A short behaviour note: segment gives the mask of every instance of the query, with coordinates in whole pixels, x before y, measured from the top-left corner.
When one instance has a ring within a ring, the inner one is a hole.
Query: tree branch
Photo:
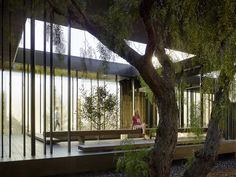
[[[146,61],[151,62],[151,60],[154,54],[156,55],[159,61],[163,68],[164,68],[162,73],[164,77],[170,81],[174,84],[175,78],[175,71],[173,66],[173,62],[170,59],[168,55],[166,55],[165,50],[165,46],[162,39],[161,30],[158,25],[155,25],[154,21],[151,16],[151,11],[153,7],[155,0],[142,0],[142,1],[139,8],[140,8],[140,15],[142,19],[145,26],[145,29],[147,33],[148,39],[144,57]],[[161,6],[161,2],[156,2],[160,4]]]
[[[84,28],[90,33],[96,37],[101,42],[105,45],[111,50],[116,53],[121,57],[128,61],[132,66],[133,64],[136,68],[137,67],[137,63],[136,61],[141,59],[141,55],[127,45],[124,39],[120,39],[116,38],[116,36],[112,34],[104,27],[96,22],[87,15],[84,14],[84,13],[76,2],[77,1],[71,0],[71,4],[69,14],[70,18],[74,21],[79,24]],[[116,44],[118,44],[122,47],[116,47]]]
[[[46,2],[48,2],[53,11],[59,15],[66,16],[66,15],[65,11],[62,11],[59,7],[58,9],[58,5],[57,7],[54,2],[52,1],[54,0],[49,0]]]
[[[145,52],[145,59],[151,61],[153,55],[156,48],[157,42],[157,38],[155,29],[151,16],[151,10],[155,1],[153,0],[142,0],[142,1],[139,7],[139,12],[145,26],[145,29],[147,33],[148,39],[148,40]]]
[[[117,38],[116,35],[111,33],[104,25],[100,25],[98,21],[95,21],[82,11],[80,7],[75,0],[67,1],[68,9],[68,13],[63,12],[65,17],[70,19],[83,27],[87,31],[97,38],[100,42],[106,46],[112,51],[119,55],[136,68],[144,79],[146,83],[148,83],[150,87],[153,92],[157,97],[157,98],[161,99],[166,89],[163,79],[157,74],[155,69],[151,63],[151,62],[147,62],[146,57],[140,55],[127,44],[124,39]],[[56,13],[63,14],[59,8],[53,7],[56,11]],[[147,45],[151,46],[150,49],[154,50],[152,43],[154,43],[154,39],[152,42]],[[50,5],[55,6],[52,2]],[[151,56],[149,60],[151,61]],[[153,56],[153,52],[151,52]],[[116,46],[119,45],[119,47]]]
[[[127,45],[124,39],[119,39],[114,36],[116,35],[111,34],[106,28],[101,25],[100,25],[83,12],[77,2],[74,0],[67,1],[67,6],[68,12],[66,12],[59,8],[57,6],[54,2],[54,0],[48,0],[49,4],[51,7],[56,13],[72,20],[78,24],[85,29],[94,36],[102,43],[108,47],[111,50],[116,53],[121,57],[128,61],[130,64],[135,66],[136,67],[137,63],[136,61],[140,59],[141,59],[141,55]],[[121,47],[117,48],[115,44],[118,44],[123,47]]]
[[[157,55],[158,60],[162,66],[163,67],[162,74],[165,78],[169,80],[174,86],[175,82],[175,78],[176,78],[174,65],[170,58],[165,52],[165,48],[163,47],[161,47],[157,46],[157,48],[155,52],[156,57]]]

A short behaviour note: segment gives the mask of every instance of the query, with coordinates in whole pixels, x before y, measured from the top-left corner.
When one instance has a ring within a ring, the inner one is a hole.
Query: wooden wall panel
[[[120,82],[120,115],[120,121],[121,128],[130,128],[131,123],[132,109],[132,89],[131,80],[124,80]]]
[[[131,128],[132,120],[132,84],[131,80],[122,80],[124,81],[120,81],[120,91],[121,89],[120,96],[121,99],[120,104],[120,116],[121,120],[120,125],[121,123],[121,128]],[[143,122],[148,123],[147,111],[148,111],[146,107],[148,101],[146,97],[144,92],[140,92],[139,89],[140,86],[136,80],[135,83],[135,101],[134,106],[135,104],[135,109],[139,110],[140,116]],[[151,109],[153,117],[151,117],[152,121],[152,125],[150,126],[156,125],[156,108],[152,105],[151,104],[152,109]]]

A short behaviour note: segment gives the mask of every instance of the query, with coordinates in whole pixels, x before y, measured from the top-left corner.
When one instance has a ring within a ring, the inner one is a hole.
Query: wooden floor
[[[26,136],[26,156],[23,155],[23,135],[12,135],[12,143],[11,157],[9,157],[9,145],[8,136],[4,137],[4,157],[0,159],[0,172],[1,176],[7,177],[11,177],[18,176],[16,177],[37,176],[46,176],[64,174],[70,174],[90,171],[105,170],[115,168],[116,160],[119,156],[123,155],[124,151],[118,150],[110,151],[88,152],[84,152],[78,149],[78,142],[71,142],[71,153],[68,153],[68,149],[67,142],[63,142],[53,145],[53,154],[50,154],[50,145],[46,145],[46,149],[47,153],[44,156],[44,145],[41,141],[36,141],[36,156],[32,158],[31,153],[30,143],[31,138],[28,136]],[[187,138],[179,138],[179,143],[182,144],[177,146],[175,154],[175,159],[187,158],[196,150],[200,148],[202,144],[193,144],[183,145]],[[121,140],[101,140],[99,141],[86,141],[84,145],[91,146],[101,146],[111,146],[116,145],[121,143]],[[236,140],[229,141],[224,141],[220,148],[219,153],[230,153],[236,151]],[[138,144],[148,144],[152,147],[154,140],[133,139],[132,141]]]
[[[11,155],[9,149],[9,137],[4,135],[4,142],[3,151],[4,153],[2,158],[0,158],[0,162],[15,161],[37,159],[43,159],[73,156],[83,156],[87,154],[91,154],[91,152],[96,152],[109,150],[113,149],[110,147],[116,147],[125,142],[119,139],[109,140],[102,140],[90,141],[86,141],[85,145],[81,145],[76,141],[71,141],[71,151],[72,152],[68,153],[68,143],[64,142],[56,143],[52,145],[53,151],[52,155],[50,152],[50,145],[46,144],[46,156],[44,153],[44,144],[40,141],[36,140],[36,156],[34,157],[31,156],[31,137],[26,135],[26,153],[24,157],[23,150],[23,135],[12,135],[11,140]],[[149,147],[154,145],[154,140],[145,140],[141,138],[134,138],[128,140],[130,144],[132,144],[138,147]],[[178,139],[178,145],[189,145],[196,144],[196,139],[190,138],[182,137]],[[236,140],[229,141],[224,141],[224,144],[231,143],[236,143]],[[1,138],[0,140],[0,157],[2,151]],[[80,150],[79,146],[87,148],[88,151],[84,150]],[[197,142],[202,142],[205,140],[203,139]],[[39,134],[38,137],[42,137]],[[235,148],[236,150],[236,145]]]
[[[77,156],[81,154],[81,151],[78,150],[78,142],[71,142],[71,152],[69,155],[68,150],[68,146],[67,142],[61,143],[53,144],[53,154],[50,153],[50,145],[46,145],[46,155],[44,155],[44,144],[41,142],[36,140],[36,156],[34,157],[31,156],[31,138],[28,136],[26,136],[26,147],[25,145],[26,150],[26,154],[24,157],[23,150],[23,136],[21,135],[12,135],[11,144],[11,154],[10,156],[9,147],[9,138],[8,136],[4,136],[4,143],[3,150],[4,154],[3,158],[0,158],[0,162],[3,161],[15,161],[31,159],[40,159],[58,157],[73,156]],[[2,148],[2,144],[0,147],[0,154],[1,156]],[[1,143],[1,138],[0,140],[0,145]]]
[[[62,142],[54,144],[53,145],[53,152],[51,155],[50,150],[50,145],[46,144],[46,155],[44,155],[44,143],[40,142],[41,141],[36,140],[36,156],[34,157],[31,156],[31,138],[30,136],[26,136],[26,154],[24,157],[23,150],[23,135],[12,135],[11,140],[11,153],[10,155],[9,148],[9,138],[8,136],[4,136],[4,142],[3,151],[4,153],[3,158],[0,158],[0,162],[3,161],[15,161],[31,159],[41,159],[59,157],[76,156],[85,155],[86,153],[78,149],[79,143],[76,141],[72,141],[71,144],[71,153],[68,153],[68,143],[66,142]],[[91,146],[89,147],[96,146],[101,146],[101,147],[105,145],[117,146],[117,145],[122,143],[121,140],[108,140],[86,141],[86,145]],[[135,139],[130,139],[131,143],[138,144],[146,144],[150,146],[154,144],[154,140],[146,140],[138,138],[133,138]],[[193,139],[191,138],[179,138],[178,142],[181,144],[184,143],[188,144],[188,143],[193,141]],[[0,147],[0,154],[1,156],[2,148],[2,144]],[[41,134],[36,136],[41,137]],[[0,138],[0,145],[1,143],[2,142]]]

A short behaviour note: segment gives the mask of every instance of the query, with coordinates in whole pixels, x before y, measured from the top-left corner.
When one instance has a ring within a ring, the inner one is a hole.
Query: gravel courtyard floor
[[[211,173],[209,173],[207,177],[236,177],[236,158],[229,157],[225,158],[225,157],[217,161],[217,162],[214,168],[213,168]],[[180,162],[175,164],[172,167],[171,176],[176,177],[181,175],[186,167],[187,166],[183,163]]]
[[[236,166],[235,169],[230,169],[220,170],[218,171],[219,170],[211,172],[207,177],[236,177]]]
[[[209,173],[207,177],[236,177],[236,158],[231,157],[229,158],[223,158],[217,161],[216,166],[213,168],[211,173]],[[102,172],[96,172],[86,173],[73,175],[69,175],[63,176],[65,175],[53,176],[56,177],[125,177],[125,175],[121,173],[118,173],[114,171],[106,171]],[[170,176],[173,177],[179,177],[183,174],[184,170],[186,167],[186,165],[184,161],[177,161],[172,165],[171,174]]]

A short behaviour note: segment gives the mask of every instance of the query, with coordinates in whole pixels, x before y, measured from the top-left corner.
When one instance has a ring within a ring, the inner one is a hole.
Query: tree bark
[[[156,177],[165,177],[169,176],[172,161],[177,141],[177,131],[178,119],[179,113],[176,100],[174,79],[170,73],[168,76],[168,72],[172,72],[170,68],[167,68],[164,72],[161,83],[156,82],[155,77],[156,71],[151,63],[146,63],[144,64],[138,65],[137,69],[140,71],[140,74],[144,80],[148,85],[156,96],[157,97],[156,91],[161,90],[161,96],[156,99],[160,118],[158,127],[156,133],[156,137],[154,146],[153,150],[151,154],[149,165],[150,165],[150,172],[151,176]],[[158,87],[160,89],[154,89]],[[160,57],[165,57],[164,55]]]
[[[219,123],[217,120],[211,119],[208,128],[207,136],[206,138],[206,142],[203,149],[195,153],[195,157],[193,162],[190,167],[190,168],[187,169],[184,174],[183,177],[206,177],[214,165],[216,160],[218,149],[220,143],[221,131],[220,133]]]
[[[219,83],[224,84],[220,86],[215,94],[215,99],[213,103],[213,106],[211,115],[211,119],[209,123],[208,128],[206,139],[203,149],[199,150],[200,151],[195,152],[195,157],[192,164],[190,166],[185,172],[183,176],[184,177],[206,177],[214,165],[218,154],[218,150],[222,134],[219,124],[220,120],[225,118],[224,117],[226,101],[228,101],[228,88],[227,88],[230,82],[230,78],[226,76],[222,71],[219,77]]]
[[[158,45],[158,40],[161,44],[161,36],[156,36],[156,30],[153,25],[151,18],[151,10],[154,0],[143,0],[140,5],[140,14],[143,20],[148,36],[148,41],[144,56],[142,56],[128,46],[124,39],[119,39],[106,28],[84,14],[74,0],[71,0],[69,7],[69,18],[82,26],[111,50],[123,58],[137,69],[144,80],[152,91],[156,98],[159,112],[160,119],[155,143],[150,162],[150,171],[152,176],[157,177],[169,177],[170,169],[177,140],[177,133],[178,111],[175,93],[175,71],[169,58],[165,53],[164,45]],[[158,74],[152,63],[152,57],[155,51],[163,67],[162,75]],[[58,13],[63,14],[60,10],[53,5],[53,1],[49,1],[54,10]],[[119,44],[121,47],[117,48],[115,44]],[[112,40],[113,44],[110,44]]]
[[[175,148],[177,140],[177,130],[178,110],[176,102],[175,94],[174,89],[172,89],[165,92],[165,99],[158,102],[157,101],[160,118],[159,127],[158,125],[156,140],[155,138],[155,143],[150,162],[151,171],[150,172],[152,177],[168,177],[170,172],[170,169],[173,158]]]

